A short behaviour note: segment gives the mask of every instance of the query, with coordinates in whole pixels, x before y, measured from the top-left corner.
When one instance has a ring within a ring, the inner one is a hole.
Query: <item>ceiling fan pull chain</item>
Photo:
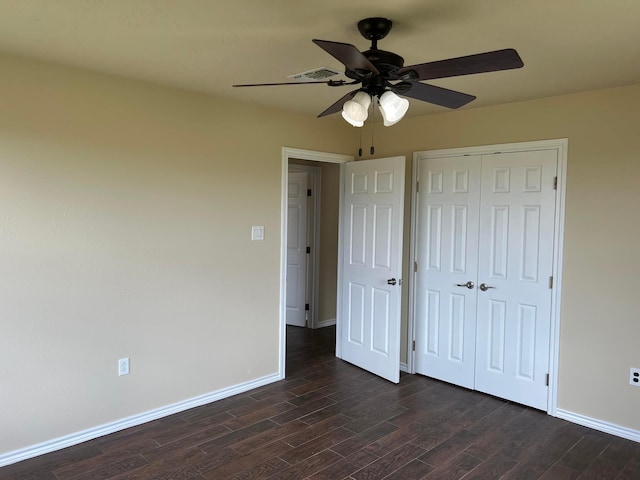
[[[370,155],[373,155],[375,150],[374,143],[374,136],[375,116],[375,104],[376,102],[374,97],[374,101],[370,102],[372,103],[372,112],[371,133],[371,140]]]

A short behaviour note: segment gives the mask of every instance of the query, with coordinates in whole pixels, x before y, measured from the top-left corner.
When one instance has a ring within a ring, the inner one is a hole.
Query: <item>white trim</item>
[[[557,408],[555,417],[606,433],[630,440],[640,442],[640,431],[621,426],[565,410]]]
[[[548,395],[548,405],[547,412],[555,417],[557,410],[558,375],[559,369],[558,363],[560,347],[561,296],[563,263],[564,230],[565,218],[566,178],[567,169],[568,145],[568,139],[558,139],[553,141],[558,149],[557,186],[556,200],[553,268],[552,273],[554,280],[551,302],[551,336],[549,359],[549,367],[550,377]]]
[[[337,319],[341,314],[342,308],[342,301],[343,271],[342,258],[343,252],[343,242],[342,227],[344,219],[343,213],[344,199],[345,168],[345,164],[340,166],[339,191],[338,224],[337,278],[336,317],[336,357],[342,359],[342,344],[341,340],[342,336],[342,322],[338,322]]]
[[[333,319],[329,319],[317,322],[314,328],[317,329],[331,326],[336,325],[336,318],[331,318]]]
[[[525,151],[548,150],[556,150],[558,155],[557,176],[557,188],[555,214],[553,267],[554,286],[552,290],[551,311],[551,333],[549,359],[549,369],[550,379],[547,398],[547,414],[557,417],[558,365],[560,334],[560,316],[563,257],[565,203],[568,138],[536,141],[434,150],[414,152],[412,170],[413,174],[411,200],[412,209],[410,265],[411,272],[416,258],[415,234],[417,193],[416,188],[418,164],[419,159],[430,158],[456,157],[463,155],[476,155]],[[415,338],[415,322],[413,317],[415,310],[415,275],[410,276],[408,333],[410,331],[409,346]],[[409,347],[408,367],[414,369],[414,354]]]
[[[409,269],[407,273],[408,285],[408,303],[407,336],[407,373],[415,374],[415,351],[412,347],[416,337],[415,306],[415,286],[417,273],[413,270],[417,256],[417,233],[416,229],[418,220],[417,215],[417,189],[418,173],[417,169],[418,161],[417,154],[420,152],[414,152],[413,156],[412,169],[410,211],[410,230]]]
[[[179,402],[88,429],[24,448],[6,453],[0,455],[0,467],[5,466],[75,445],[103,436],[187,410],[204,405],[254,389],[280,380],[279,374],[275,373],[263,377],[212,392],[188,399]]]
[[[408,368],[408,364],[403,362],[400,362],[400,372],[409,373],[410,373]]]
[[[541,150],[560,149],[564,144],[565,150],[568,141],[565,137],[564,139],[554,139],[513,143],[482,145],[478,146],[444,149],[422,151],[418,151],[413,154],[414,159],[419,158],[432,158],[455,157],[463,155],[478,155],[500,153]]]
[[[337,163],[339,164],[349,162],[354,160],[354,156],[334,153],[322,152],[286,147],[282,147],[283,158],[286,158],[287,163],[289,159],[294,159],[314,161],[329,163]]]
[[[286,355],[286,287],[285,283],[286,277],[286,247],[287,207],[288,199],[287,195],[288,179],[288,167],[289,159],[294,159],[343,164],[354,160],[354,156],[333,153],[313,151],[287,147],[282,147],[281,184],[281,229],[280,252],[280,289],[279,312],[280,321],[279,326],[279,371],[280,379],[285,378]]]

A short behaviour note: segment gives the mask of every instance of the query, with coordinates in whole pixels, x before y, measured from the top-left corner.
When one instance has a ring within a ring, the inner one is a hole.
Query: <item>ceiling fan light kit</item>
[[[409,101],[397,95],[391,91],[386,91],[379,98],[380,109],[383,119],[384,126],[391,126],[400,121],[408,111],[409,105]]]
[[[368,116],[368,110],[371,104],[371,97],[367,92],[359,91],[353,98],[344,103],[342,111],[342,117],[349,123],[355,127],[362,127]]]
[[[353,81],[338,80],[234,85],[234,87],[265,86],[313,83],[324,83],[332,87],[361,84],[361,87],[348,93],[317,116],[322,117],[342,111],[343,118],[353,126],[362,127],[368,116],[368,110],[373,97],[378,97],[380,108],[385,126],[390,126],[401,120],[407,112],[409,104],[407,97],[452,109],[459,108],[474,100],[475,96],[423,83],[422,80],[427,80],[520,68],[524,65],[516,50],[511,48],[413,65],[404,67],[404,58],[394,53],[378,49],[377,42],[386,37],[392,26],[392,20],[380,17],[362,19],[357,25],[359,31],[364,38],[372,42],[369,50],[361,52],[353,45],[345,43],[314,39],[314,43],[331,55],[345,66],[345,76]]]

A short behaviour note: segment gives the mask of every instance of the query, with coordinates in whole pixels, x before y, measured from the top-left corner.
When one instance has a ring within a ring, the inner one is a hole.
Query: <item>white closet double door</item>
[[[440,158],[424,158],[417,161],[419,189],[416,216],[416,325],[415,366],[418,373],[544,410],[547,406],[550,340],[551,300],[556,192],[554,188],[558,159],[556,149]]]

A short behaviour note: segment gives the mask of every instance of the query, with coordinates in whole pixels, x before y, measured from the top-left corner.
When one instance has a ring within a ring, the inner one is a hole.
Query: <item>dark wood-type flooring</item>
[[[334,327],[316,331],[288,327],[287,379],[252,391],[0,469],[0,479],[78,480],[171,479],[384,479],[611,479],[640,479],[640,444],[579,426],[512,403],[419,376],[403,375],[399,386],[387,382],[334,357]]]

